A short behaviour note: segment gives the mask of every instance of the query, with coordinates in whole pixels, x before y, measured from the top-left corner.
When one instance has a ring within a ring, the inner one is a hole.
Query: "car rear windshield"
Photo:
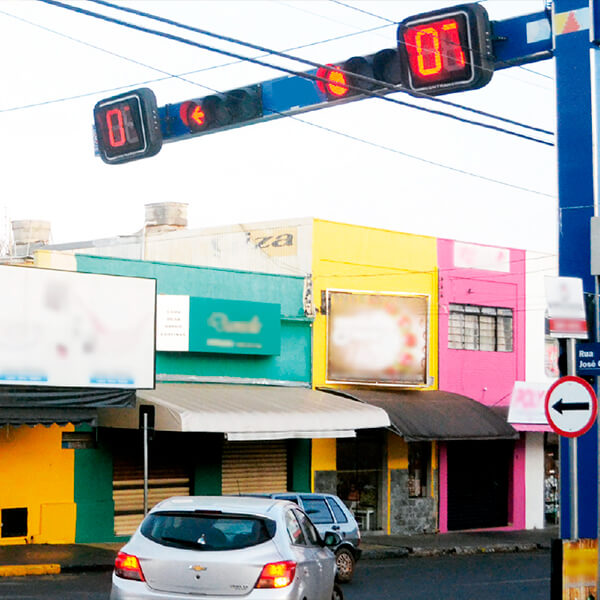
[[[157,512],[149,515],[144,521],[141,528],[142,535],[161,545],[205,551],[216,551],[242,549],[260,544],[270,539],[274,536],[276,526],[274,521],[261,517],[250,515],[239,515],[219,513],[193,512]]]
[[[327,524],[335,522],[324,498],[316,498],[308,496],[301,496],[305,511],[307,513],[314,524]]]

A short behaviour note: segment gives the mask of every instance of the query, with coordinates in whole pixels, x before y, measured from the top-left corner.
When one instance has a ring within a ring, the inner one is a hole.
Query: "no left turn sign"
[[[545,410],[548,422],[554,431],[560,435],[567,437],[577,437],[588,431],[595,421],[597,414],[597,399],[593,389],[585,380],[575,376],[565,376],[556,381],[547,392],[545,400]]]

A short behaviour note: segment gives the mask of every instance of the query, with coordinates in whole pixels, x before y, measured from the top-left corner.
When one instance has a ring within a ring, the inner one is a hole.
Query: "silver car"
[[[339,543],[340,536],[331,532],[323,541],[313,524],[299,506],[291,502],[267,498],[206,496],[202,497],[174,497],[159,503],[150,511],[129,541],[118,554],[112,579],[111,600],[165,600],[185,598],[189,600],[226,600],[236,598],[279,600],[329,600],[336,597],[333,593],[336,567],[334,555],[328,547]]]
[[[271,498],[285,499],[296,503],[306,512],[323,538],[330,531],[337,532],[340,536],[340,543],[332,548],[336,556],[337,572],[337,580],[342,583],[350,582],[353,578],[356,564],[361,555],[360,543],[361,535],[359,527],[353,514],[346,506],[338,496],[326,493],[306,493],[282,492],[268,494]]]

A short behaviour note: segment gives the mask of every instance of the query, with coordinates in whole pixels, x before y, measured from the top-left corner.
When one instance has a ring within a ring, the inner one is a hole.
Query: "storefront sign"
[[[280,304],[227,300],[198,297],[159,295],[157,325],[157,351],[181,351],[271,355],[277,355],[280,351]]]
[[[516,381],[513,388],[507,421],[512,424],[518,430],[536,430],[551,431],[545,412],[545,397],[551,383],[543,383]]]
[[[499,248],[458,242],[454,242],[454,267],[466,268],[510,273],[510,250],[503,248]]]
[[[422,386],[427,385],[428,296],[417,296],[329,291],[328,299],[327,382]]]

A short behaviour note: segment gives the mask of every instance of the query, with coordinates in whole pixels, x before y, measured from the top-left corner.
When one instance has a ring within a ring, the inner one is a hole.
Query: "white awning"
[[[155,405],[155,429],[160,431],[224,433],[229,441],[298,438],[323,438],[354,437],[356,429],[389,427],[390,423],[388,415],[383,409],[328,393],[306,388],[250,385],[199,384],[195,383],[156,384],[156,389],[137,391],[137,404],[136,408],[98,409],[99,426],[136,429],[139,425],[139,405],[144,404]]]

